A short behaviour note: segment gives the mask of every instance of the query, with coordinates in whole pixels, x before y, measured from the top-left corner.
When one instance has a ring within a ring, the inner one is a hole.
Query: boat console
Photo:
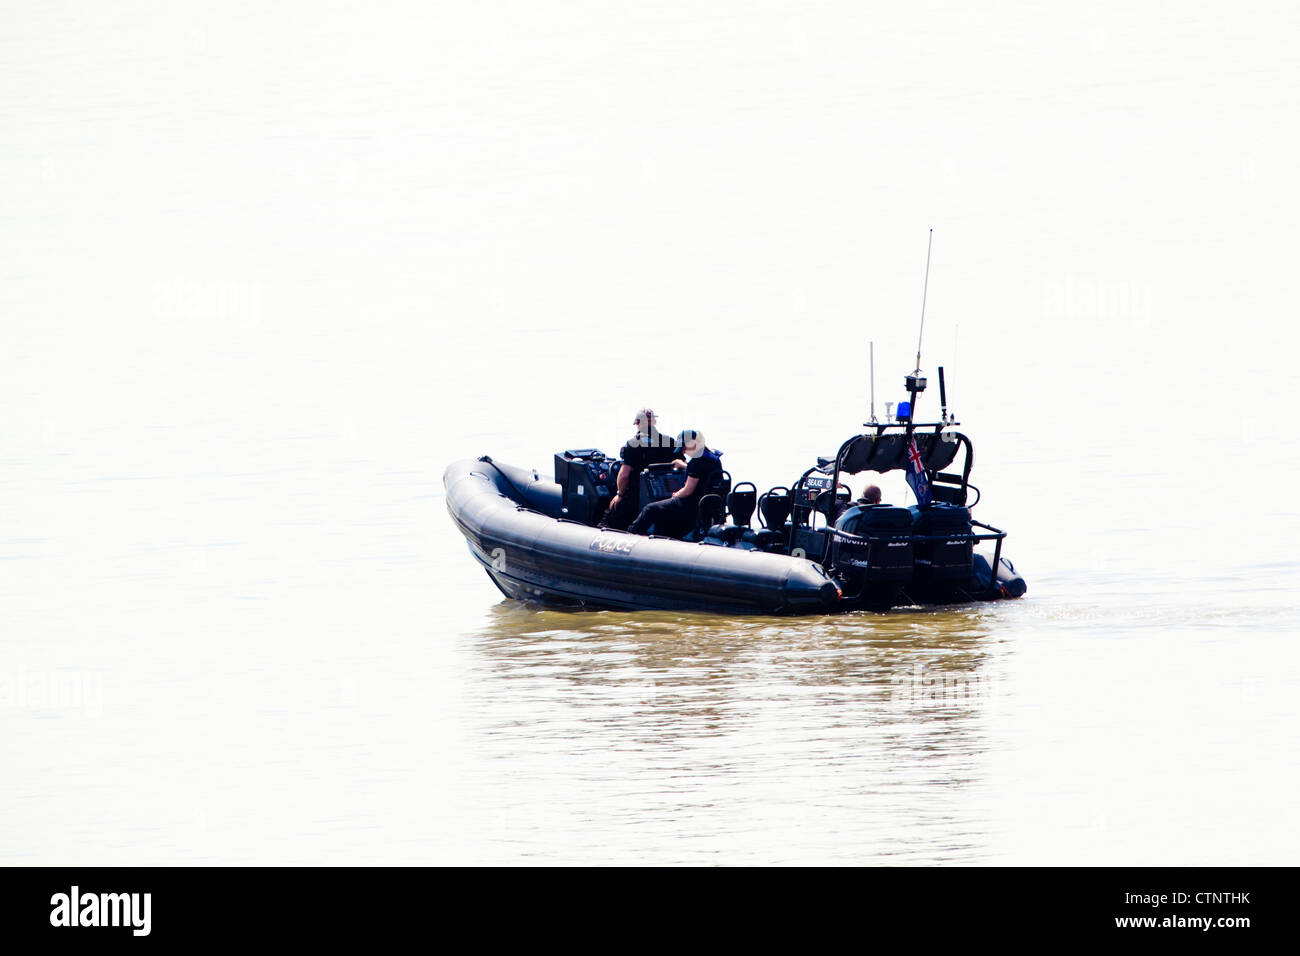
[[[595,525],[604,514],[615,492],[617,474],[620,464],[618,459],[611,459],[597,448],[566,450],[554,456],[554,481],[560,486],[562,497],[562,516],[584,524]]]

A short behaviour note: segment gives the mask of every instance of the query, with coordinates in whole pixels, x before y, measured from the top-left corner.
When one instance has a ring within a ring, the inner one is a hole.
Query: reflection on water
[[[964,811],[963,791],[981,786],[986,717],[998,644],[993,631],[999,608],[984,607],[918,614],[865,614],[826,618],[755,618],[738,621],[706,615],[551,612],[506,602],[493,606],[474,641],[473,748],[484,765],[501,767],[500,785],[480,788],[501,831],[518,831],[522,817],[571,831],[547,840],[560,859],[611,859],[628,854],[657,862],[822,860],[827,862],[979,860],[987,845],[980,821]]]

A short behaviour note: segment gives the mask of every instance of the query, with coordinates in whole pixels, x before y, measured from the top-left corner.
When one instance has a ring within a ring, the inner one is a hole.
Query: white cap
[[[697,430],[687,429],[681,432],[677,437],[677,442],[683,449],[683,453],[689,458],[696,458],[703,454],[706,445],[703,433]],[[695,441],[696,447],[693,452],[685,450],[684,446],[687,441]]]

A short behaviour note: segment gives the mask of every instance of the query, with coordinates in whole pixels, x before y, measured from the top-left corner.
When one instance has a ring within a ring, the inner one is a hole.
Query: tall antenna
[[[876,424],[877,420],[875,412],[874,399],[874,341],[870,341],[870,384],[871,407],[870,424]]]
[[[905,386],[909,393],[909,400],[907,404],[906,435],[909,443],[912,438],[916,412],[917,395],[926,389],[926,380],[921,371],[921,348],[924,326],[924,318],[928,288],[928,278],[934,228],[930,228],[927,246],[927,257],[923,293],[920,327],[918,334],[918,344],[915,370],[905,377]]]
[[[928,276],[930,267],[933,232],[933,227],[929,231],[929,236],[927,246],[927,258],[923,288],[923,297],[920,324],[920,329],[918,335],[918,346],[916,358],[916,369],[920,371],[921,347],[924,324],[924,319],[926,304],[926,299],[928,292]]]

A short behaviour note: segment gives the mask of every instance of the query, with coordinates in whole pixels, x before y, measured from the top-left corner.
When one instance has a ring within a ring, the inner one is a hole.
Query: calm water
[[[1268,31],[1204,10],[1106,14],[1065,31],[1030,4],[999,25],[956,5],[931,21],[882,20],[846,4],[800,15],[733,7],[606,12],[399,5],[378,13],[312,6],[173,9],[146,2],[103,12],[15,3],[0,49],[0,329],[0,764],[0,863],[1294,863],[1296,827],[1300,517],[1285,484],[1300,454],[1279,418],[1297,404],[1291,373],[1297,95],[1286,71],[1298,23],[1285,6],[1257,11]],[[702,427],[737,479],[784,485],[858,426],[868,408],[866,341],[876,341],[878,402],[893,400],[913,358],[926,228],[936,226],[924,364],[948,366],[951,403],[977,444],[978,517],[1011,531],[1008,550],[1031,585],[1025,601],[937,612],[799,619],[543,612],[502,601],[447,519],[439,478],[448,460],[484,454],[546,470],[558,448],[620,445],[633,408],[654,403],[667,429]]]

